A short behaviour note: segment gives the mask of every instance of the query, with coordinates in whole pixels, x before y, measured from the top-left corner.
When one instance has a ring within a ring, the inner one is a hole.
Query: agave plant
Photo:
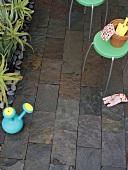
[[[6,5],[4,2],[3,4],[1,0],[0,3],[0,21],[5,25],[7,25],[6,18],[7,18],[12,22],[10,23],[15,24],[18,19],[18,14],[15,8],[14,7],[13,0],[12,1],[10,5],[10,9],[6,7]]]
[[[32,10],[26,7],[28,5],[29,1],[30,0],[12,0],[13,5],[14,3],[14,9],[16,13],[17,11],[18,16],[22,23],[22,26],[25,20],[25,16],[26,17],[32,18],[31,14],[35,13],[34,12],[34,10]],[[10,9],[10,12],[12,10],[11,7],[12,7],[11,4],[6,4],[6,7],[7,5]]]
[[[0,95],[0,99],[1,103],[3,101],[6,105],[7,107],[8,105],[7,95],[6,93],[8,90],[7,85],[9,85],[14,84],[10,82],[13,81],[18,80],[18,81],[22,79],[23,77],[19,75],[19,72],[9,73],[7,73],[8,69],[7,67],[7,63],[5,59],[5,56],[1,54],[0,53],[1,57],[0,70],[0,91],[1,91]]]
[[[29,34],[30,33],[24,32],[19,32],[19,30],[22,24],[20,20],[17,20],[16,24],[13,26],[11,22],[7,17],[6,20],[8,26],[5,26],[1,21],[0,24],[1,29],[0,34],[1,34],[0,41],[0,53],[4,54],[8,54],[6,55],[8,62],[13,56],[14,52],[16,49],[18,44],[21,45],[22,51],[24,50],[24,46],[26,45],[33,49],[31,45],[22,39],[20,38],[24,36],[29,36],[31,38]]]

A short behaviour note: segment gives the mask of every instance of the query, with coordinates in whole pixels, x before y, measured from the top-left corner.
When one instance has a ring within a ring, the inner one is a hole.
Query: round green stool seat
[[[82,5],[87,6],[93,6],[91,5],[96,6],[101,5],[105,0],[75,0]]]
[[[117,59],[122,57],[126,55],[128,51],[128,40],[122,47],[118,48],[117,48],[111,45],[110,40],[107,41],[107,42],[103,40],[102,39],[99,31],[95,36],[93,42],[94,47],[97,52],[98,53],[102,56],[107,58],[111,58],[114,57],[114,59]]]

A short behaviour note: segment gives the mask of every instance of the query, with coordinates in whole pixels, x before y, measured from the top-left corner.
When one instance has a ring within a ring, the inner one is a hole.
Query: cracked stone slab
[[[41,111],[35,111],[33,115],[33,119],[31,124],[30,133],[29,142],[38,143],[42,143],[51,144],[52,142],[54,130],[55,118],[55,113],[53,113],[45,112],[45,113]]]
[[[37,91],[38,83],[39,79],[39,76],[40,70],[31,70],[31,71],[28,69],[22,69],[21,76],[22,74],[23,78],[20,82],[19,80],[18,84],[16,94],[25,95],[36,95]]]
[[[35,110],[40,110],[44,112],[54,112],[54,113],[56,112],[56,108],[57,104],[58,94],[59,86],[57,85],[39,84],[38,87],[37,97],[36,100],[37,102],[35,104]]]
[[[54,161],[55,163],[57,159],[58,164],[75,165],[76,149],[77,132],[75,131],[70,131],[62,130],[60,131],[55,131],[53,142],[52,153],[51,157],[51,161],[54,165]]]
[[[101,99],[101,89],[99,88],[81,87],[81,94],[80,109],[80,113],[81,115],[85,114],[88,115],[86,114],[93,115],[101,115],[102,97]]]
[[[77,150],[77,155],[76,166],[76,170],[84,170],[86,166],[86,168],[88,170],[100,170],[101,168],[101,150],[99,149],[90,148],[86,148],[78,147]]]
[[[24,165],[24,161],[22,160],[14,159],[10,159],[0,158],[0,169],[3,170],[23,170]]]
[[[56,114],[55,129],[58,130],[77,130],[78,124],[79,107],[79,103],[78,101],[68,100],[63,100],[59,99],[58,102],[57,110]]]
[[[105,166],[121,167],[124,168],[126,167],[126,163],[125,150],[125,134],[123,133],[107,132],[103,132],[102,135],[102,165]]]
[[[78,146],[87,147],[97,148],[101,148],[101,117],[93,115],[80,115],[79,118],[78,136],[78,140],[77,144]]]
[[[123,105],[119,104],[120,105],[117,105],[113,107],[108,108],[107,106],[103,105],[102,108],[102,130],[107,132],[111,131],[116,132],[123,132],[125,131],[124,127],[125,129],[124,124],[124,116]]]
[[[53,84],[58,84],[60,83],[60,79],[61,69],[62,60],[56,59],[43,59],[42,67],[41,70],[40,79],[40,83]]]
[[[74,100],[79,100],[80,98],[80,75],[70,74],[61,74],[61,78],[60,85],[59,95],[60,99],[64,99],[69,100],[69,99]]]
[[[64,165],[58,165],[50,164],[50,169],[48,170],[75,170],[74,166]]]
[[[47,37],[58,38],[65,38],[65,32],[66,24],[66,20],[54,19],[50,19],[48,28]]]
[[[36,170],[41,170],[43,166],[43,169],[45,170],[49,170],[50,158],[51,151],[51,147],[50,145],[40,144],[32,143],[28,143],[27,155],[26,156],[25,165],[24,170],[28,170],[29,169],[33,170],[38,169]]]
[[[29,133],[29,128],[26,126],[24,126],[22,130],[15,135],[6,134],[4,142],[2,149],[1,155],[2,157],[20,159],[25,159],[26,151],[28,143]]]

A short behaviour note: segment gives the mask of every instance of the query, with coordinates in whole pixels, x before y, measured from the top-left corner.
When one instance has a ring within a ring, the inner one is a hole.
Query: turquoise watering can
[[[16,110],[12,107],[6,107],[3,111],[3,115],[4,117],[2,121],[2,127],[4,131],[10,134],[14,134],[18,132],[22,129],[24,123],[22,117],[23,119],[23,117],[26,113],[30,113],[29,114],[33,112],[33,107],[28,103],[24,103],[22,106],[24,111],[19,115],[16,114]]]

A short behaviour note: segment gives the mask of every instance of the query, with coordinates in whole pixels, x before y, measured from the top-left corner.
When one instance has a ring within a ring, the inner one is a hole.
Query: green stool
[[[91,18],[90,27],[89,38],[89,40],[91,35],[92,25],[93,17],[94,7],[97,6],[101,5],[105,0],[76,0],[77,2],[85,7],[84,9],[84,13],[85,15],[86,6],[89,7],[91,7],[92,8],[91,13]],[[74,0],[71,0],[71,2],[69,12],[69,28],[70,30],[71,22],[71,13]],[[106,25],[108,10],[108,0],[106,0],[106,13],[105,17],[104,26]]]
[[[120,48],[116,48],[111,45],[110,40],[107,41],[107,42],[103,40],[102,39],[99,31],[95,36],[93,42],[91,43],[85,56],[82,72],[84,72],[86,60],[92,45],[94,45],[94,48],[97,52],[98,53],[102,56],[106,58],[108,58],[112,59],[111,65],[110,68],[108,80],[106,85],[106,89],[108,88],[109,82],[111,76],[114,60],[115,59],[121,58],[121,57],[125,56],[128,52],[128,41],[121,47]]]

